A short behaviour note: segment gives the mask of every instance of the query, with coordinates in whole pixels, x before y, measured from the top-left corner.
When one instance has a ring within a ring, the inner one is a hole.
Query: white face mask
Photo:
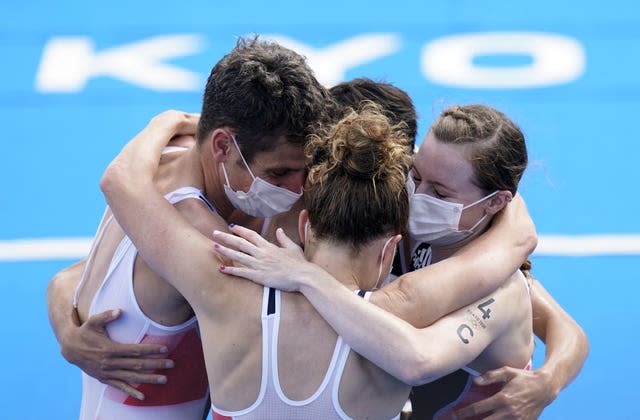
[[[426,194],[416,194],[414,181],[410,175],[407,179],[407,188],[410,198],[409,233],[416,241],[428,243],[437,246],[445,246],[454,244],[468,238],[487,216],[486,214],[470,228],[465,230],[459,230],[459,222],[463,210],[471,207],[495,195],[498,190],[466,206],[458,203],[453,203],[438,199]]]
[[[387,247],[393,238],[392,235],[385,243],[382,249],[381,256],[381,260],[379,264],[378,277],[376,283],[370,291],[374,291],[378,289],[378,284],[382,281],[379,287],[382,287],[389,283],[391,272],[394,264],[390,264],[389,270],[387,274],[382,278],[382,271],[384,254]],[[391,260],[393,262],[395,255],[396,249],[394,249],[394,254]]]
[[[234,136],[231,136],[243,162],[253,180],[251,185],[249,191],[245,192],[240,190],[235,191],[231,188],[224,163],[222,163],[222,167],[225,178],[224,190],[228,198],[233,206],[254,217],[271,217],[289,210],[299,199],[302,195],[302,191],[299,193],[295,193],[287,189],[269,183],[258,177],[255,177],[244,158],[237,144]]]

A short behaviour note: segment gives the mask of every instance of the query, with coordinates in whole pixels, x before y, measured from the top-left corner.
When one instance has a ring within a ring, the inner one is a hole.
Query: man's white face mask
[[[245,192],[240,190],[235,191],[231,188],[224,163],[222,163],[223,172],[225,177],[224,191],[233,206],[254,217],[271,217],[289,210],[302,196],[302,191],[295,193],[287,189],[276,186],[260,178],[254,176],[242,154],[233,135],[231,135],[234,144],[239,153],[242,160],[253,180],[251,185],[249,191]]]

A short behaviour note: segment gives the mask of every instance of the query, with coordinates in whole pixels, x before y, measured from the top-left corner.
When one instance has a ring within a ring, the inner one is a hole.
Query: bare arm
[[[46,295],[48,308],[48,314],[51,326],[57,340],[61,345],[62,354],[69,362],[69,356],[65,351],[64,340],[66,336],[65,332],[69,329],[79,326],[80,322],[76,311],[72,304],[72,297],[75,289],[80,280],[86,261],[83,259],[55,274],[48,284]]]
[[[537,244],[535,229],[522,199],[517,195],[506,209],[496,218],[493,227],[455,255],[443,261],[413,272],[405,274],[373,295],[371,302],[394,314],[418,328],[429,326],[439,318],[488,294],[496,289],[518,269]],[[280,232],[277,236],[284,247],[270,246],[268,252],[262,252],[240,241],[230,241],[228,236],[214,236],[214,240],[224,240],[226,245],[244,252],[255,252],[250,260],[239,259],[243,253],[234,253],[226,256],[248,266],[249,270],[232,271],[233,273],[264,285],[290,291],[300,290],[301,285],[322,280],[326,286],[325,291],[341,287],[340,283],[315,264],[306,261],[300,249],[285,235]],[[233,230],[236,234],[241,230]]]
[[[359,353],[392,375],[409,384],[421,384],[448,373],[473,360],[505,327],[510,318],[503,315],[493,318],[486,329],[470,334],[474,337],[472,342],[464,342],[456,332],[470,312],[478,311],[479,307],[488,298],[455,312],[426,328],[418,329],[390,313],[363,300],[328,275],[314,276],[311,271],[302,276],[304,280],[300,281],[300,289],[327,322]],[[213,237],[219,242],[215,248],[223,255],[244,265],[237,267],[222,267],[223,272],[255,280],[269,272],[264,263],[268,261],[269,268],[283,264],[288,267],[290,262],[286,257],[288,251],[292,260],[298,257],[299,248],[285,236],[281,230],[277,231],[278,240],[284,244],[285,253],[277,252],[278,247],[268,242],[252,231],[236,226],[231,230],[242,237],[216,232]],[[512,288],[507,289],[501,288],[492,295],[494,305],[506,313],[510,310],[509,299],[504,298],[504,293],[510,292]],[[261,269],[256,271],[252,269],[256,261],[260,261]],[[285,261],[280,260],[284,255]]]
[[[197,309],[199,300],[203,299],[201,288],[202,282],[212,282],[211,273],[215,273],[216,263],[212,257],[211,241],[185,220],[154,186],[153,177],[157,169],[161,151],[171,137],[181,134],[188,134],[195,131],[197,117],[175,111],[171,111],[154,118],[145,129],[127,144],[106,170],[101,181],[101,188],[118,222],[135,244],[141,255],[150,268],[170,283]],[[226,223],[219,217],[217,228],[221,229],[226,227]]]
[[[533,288],[534,331],[546,344],[546,355],[544,363],[537,371],[549,379],[549,384],[553,399],[578,375],[585,361],[589,351],[589,345],[587,337],[583,330],[571,316],[567,313],[563,309],[548,292],[539,281],[534,279]]]
[[[517,270],[537,244],[535,228],[521,197],[517,194],[513,201],[501,212],[497,215],[491,228],[485,233],[450,258],[424,268],[405,274],[378,292],[371,299],[373,303],[409,322],[416,327],[428,326],[441,317],[486,295],[497,288]]]
[[[457,413],[460,419],[488,413],[522,419],[536,419],[547,405],[554,401],[562,389],[566,387],[577,375],[581,369],[588,354],[589,346],[585,333],[572,317],[568,315],[538,281],[534,279],[532,292],[533,320],[534,333],[546,343],[546,356],[543,366],[533,371],[527,371],[505,367],[487,372],[481,377],[475,379],[477,383],[483,385],[502,382],[507,382],[502,390],[490,398],[480,401],[461,410]]]
[[[105,325],[115,320],[122,314],[120,310],[108,311],[94,315],[81,324],[71,298],[84,270],[85,261],[82,260],[56,274],[51,280],[47,289],[47,299],[49,319],[56,338],[60,344],[62,356],[69,362],[76,365],[86,373],[104,383],[113,386],[138,399],[144,399],[144,395],[130,384],[151,383],[166,383],[166,376],[147,372],[151,370],[170,368],[174,365],[171,360],[149,356],[167,353],[166,346],[151,344],[123,344],[112,341],[107,334]]]

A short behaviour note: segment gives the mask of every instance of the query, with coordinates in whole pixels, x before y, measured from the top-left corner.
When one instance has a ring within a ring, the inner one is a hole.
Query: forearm
[[[386,287],[375,293],[371,300],[376,305],[398,316],[417,328],[425,328],[446,315],[472,303],[496,290],[518,269],[513,253],[510,261],[500,260],[507,252],[502,246],[488,247],[486,252],[476,251],[455,255],[447,259],[416,271],[405,274]]]
[[[183,124],[195,129],[193,118],[185,114],[173,112],[167,112],[153,119],[148,126],[126,145],[117,157],[110,163],[101,180],[100,187],[117,221],[134,243],[147,264],[186,296],[184,291],[173,281],[184,276],[192,268],[197,266],[196,256],[189,251],[198,245],[204,245],[207,250],[209,246],[206,238],[198,233],[164,197],[152,180],[158,167],[159,151],[174,135],[179,134]],[[206,261],[210,261],[210,256],[206,255]]]
[[[51,280],[47,288],[46,296],[48,309],[48,314],[50,323],[57,340],[61,346],[64,355],[64,344],[66,332],[71,328],[77,327],[79,323],[75,309],[72,304],[72,297],[79,281],[85,265],[85,260],[81,260],[73,265],[57,273]]]
[[[580,371],[587,357],[589,350],[588,340],[583,330],[571,316],[567,314],[536,279],[533,286],[534,333],[544,341],[546,347],[545,360],[542,366],[536,369],[537,373],[545,379],[554,400],[560,391],[573,381]]]
[[[395,314],[418,328],[426,327],[447,314],[471,303],[495,290],[519,268],[522,263],[535,248],[537,241],[534,225],[526,210],[525,202],[518,195],[494,220],[493,227],[448,259],[404,275],[374,295],[371,302]]]
[[[206,244],[202,244],[200,238],[207,239],[198,233],[162,195],[151,180],[140,176],[134,181],[128,181],[131,177],[127,175],[127,170],[111,165],[103,177],[101,187],[105,197],[116,219],[122,228],[135,245],[142,257],[151,269],[179,290],[187,299],[191,297],[190,291],[185,289],[179,280],[190,275],[190,268],[196,268],[198,263],[195,256],[191,257],[188,250],[210,248]],[[211,271],[215,268],[212,264]]]
[[[407,323],[383,310],[371,304],[355,294],[326,273],[323,277],[315,276],[312,282],[301,285],[300,291],[306,296],[320,314],[345,341],[357,352],[393,376],[407,383],[412,384],[416,381],[414,366],[418,363],[421,356],[416,344],[417,330]],[[335,310],[340,307],[340,311]]]

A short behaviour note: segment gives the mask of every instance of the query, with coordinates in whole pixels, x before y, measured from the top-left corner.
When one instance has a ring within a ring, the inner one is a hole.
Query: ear
[[[393,260],[395,255],[395,251],[399,243],[402,239],[402,234],[397,234],[390,239],[382,255],[382,259],[383,271],[388,271],[389,267],[393,264]]]
[[[298,226],[298,232],[301,244],[304,246],[306,237],[306,234],[305,227],[308,222],[308,211],[305,209],[300,211],[299,215]]]
[[[489,205],[486,209],[487,214],[494,215],[500,211],[512,200],[513,196],[511,192],[506,190],[502,190],[495,194],[489,201]]]
[[[222,127],[214,130],[210,135],[211,139],[210,148],[212,155],[217,162],[226,162],[228,159],[232,144],[231,135],[227,127]]]

